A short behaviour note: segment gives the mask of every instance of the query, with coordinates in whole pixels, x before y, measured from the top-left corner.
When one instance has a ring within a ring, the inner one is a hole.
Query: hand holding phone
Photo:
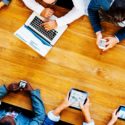
[[[101,39],[98,46],[100,49],[105,49],[106,47],[106,40],[105,39]]]

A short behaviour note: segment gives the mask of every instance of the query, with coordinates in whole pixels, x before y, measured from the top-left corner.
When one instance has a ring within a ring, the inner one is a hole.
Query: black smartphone
[[[88,93],[84,91],[73,88],[72,88],[69,93],[69,98],[68,99],[70,103],[71,101],[72,105],[70,107],[78,110],[82,110],[80,108],[79,102],[80,102],[84,105],[86,102],[88,97]]]
[[[118,117],[118,119],[125,120],[125,106],[120,106],[117,111]]]

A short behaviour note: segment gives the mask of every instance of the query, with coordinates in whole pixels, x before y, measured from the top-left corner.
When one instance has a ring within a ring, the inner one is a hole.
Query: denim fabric
[[[15,119],[16,124],[19,125],[54,125],[55,123],[55,122],[50,120],[46,114],[45,111],[44,105],[41,99],[40,92],[39,90],[33,90],[33,92],[32,90],[30,94],[31,96],[32,106],[34,114],[35,114],[33,118],[31,119],[28,117],[27,117],[20,113]],[[5,86],[1,86],[0,89],[0,99],[7,95],[7,90]],[[4,117],[5,116],[7,112],[4,110],[0,110],[0,119]]]

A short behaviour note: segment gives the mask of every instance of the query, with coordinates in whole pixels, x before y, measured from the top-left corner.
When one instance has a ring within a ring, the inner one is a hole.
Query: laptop
[[[47,20],[36,13],[34,12],[33,12],[24,25],[20,28],[14,33],[16,37],[23,41],[25,43],[42,56],[46,56],[46,55],[52,48],[67,28],[68,26],[66,25],[61,27],[57,27],[56,29],[48,31],[45,30],[43,26],[40,25],[45,21]],[[56,19],[57,17],[53,15],[51,18],[52,19]]]

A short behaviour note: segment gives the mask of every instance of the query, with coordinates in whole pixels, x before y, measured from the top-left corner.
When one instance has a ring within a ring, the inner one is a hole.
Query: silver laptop
[[[38,13],[33,12],[33,13],[28,19],[25,24],[27,26],[37,33],[39,35],[47,41],[52,45],[54,45],[56,42],[67,28],[68,26],[66,25],[61,27],[57,27],[56,29],[48,31],[45,30],[44,27],[41,26],[41,25],[46,19],[37,14]],[[57,18],[56,16],[52,16],[51,19],[55,19]]]

